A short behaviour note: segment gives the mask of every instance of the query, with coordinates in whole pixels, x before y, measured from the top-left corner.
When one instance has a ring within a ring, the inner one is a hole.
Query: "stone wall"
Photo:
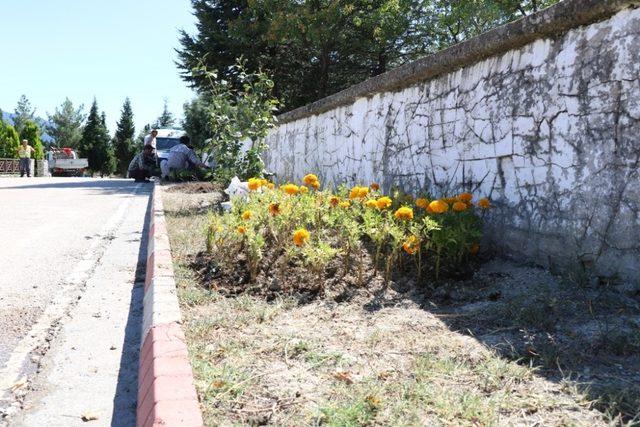
[[[552,8],[357,85],[341,93],[281,116],[277,127],[268,135],[269,150],[265,157],[267,168],[283,179],[300,179],[306,172],[316,172],[327,183],[381,183],[385,190],[396,185],[414,193],[427,191],[435,196],[466,190],[495,201],[487,222],[487,237],[503,254],[549,266],[585,265],[601,276],[640,281],[640,84],[640,10],[636,1],[565,0]]]

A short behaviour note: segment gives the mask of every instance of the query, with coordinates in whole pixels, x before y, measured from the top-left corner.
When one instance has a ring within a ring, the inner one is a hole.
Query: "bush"
[[[246,200],[235,199],[230,214],[213,214],[210,219],[207,238],[208,251],[222,270],[232,270],[238,266],[237,254],[241,254],[246,262],[249,282],[256,283],[259,276],[284,276],[289,266],[303,265],[318,288],[322,289],[327,268],[331,264],[353,274],[358,285],[364,285],[364,275],[372,268],[381,275],[387,284],[394,274],[415,274],[419,280],[428,277],[437,279],[444,275],[454,275],[467,268],[470,259],[478,253],[482,227],[481,215],[489,206],[488,200],[483,199],[474,204],[472,194],[464,193],[456,197],[432,200],[426,197],[414,198],[396,191],[392,196],[384,196],[375,184],[368,187],[340,188],[335,193],[320,189],[320,184],[315,175],[306,175],[303,186],[290,183],[277,188],[264,179],[254,178],[249,181],[250,195]]]

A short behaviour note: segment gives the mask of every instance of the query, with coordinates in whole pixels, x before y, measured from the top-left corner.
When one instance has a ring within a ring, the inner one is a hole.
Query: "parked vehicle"
[[[49,166],[52,176],[83,176],[86,168],[88,167],[88,159],[80,159],[73,149],[67,147],[63,148],[53,148],[48,153],[48,160]]]

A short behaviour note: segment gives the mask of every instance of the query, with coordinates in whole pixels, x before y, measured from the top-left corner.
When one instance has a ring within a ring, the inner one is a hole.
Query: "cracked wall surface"
[[[269,134],[265,164],[282,179],[300,179],[305,173],[314,172],[326,183],[380,183],[386,191],[394,185],[415,193],[426,190],[435,196],[466,190],[493,200],[485,231],[490,242],[505,254],[547,266],[565,266],[576,262],[587,266],[601,276],[640,282],[640,180],[638,167],[640,160],[640,9],[624,9],[604,21],[576,28],[554,38],[545,38],[408,87],[357,99],[354,103],[279,125]]]

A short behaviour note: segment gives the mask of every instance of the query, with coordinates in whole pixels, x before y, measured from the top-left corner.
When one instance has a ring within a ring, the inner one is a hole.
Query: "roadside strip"
[[[139,368],[137,416],[137,425],[141,427],[161,425],[201,426],[203,422],[193,381],[192,370],[189,362],[185,337],[181,327],[181,315],[177,297],[169,240],[164,214],[160,186],[154,182],[151,222],[149,226],[149,242],[145,285],[143,319]]]

